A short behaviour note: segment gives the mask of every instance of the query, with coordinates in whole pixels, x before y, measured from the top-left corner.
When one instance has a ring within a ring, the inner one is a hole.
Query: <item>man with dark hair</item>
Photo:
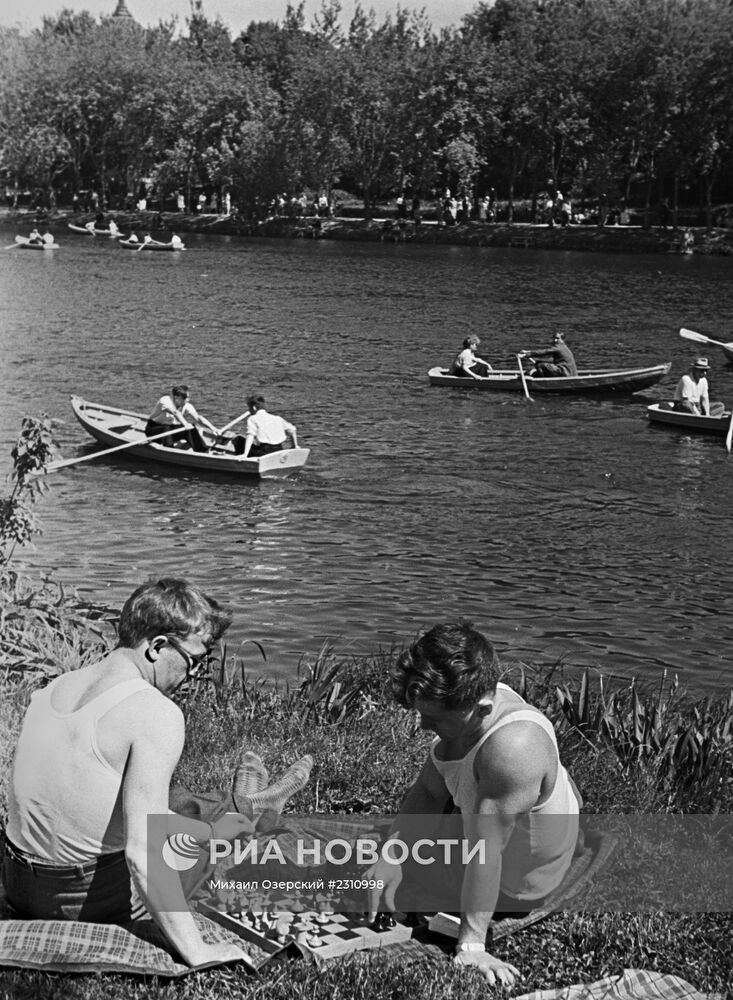
[[[183,384],[173,385],[170,393],[160,397],[147,421],[145,432],[147,438],[162,434],[171,429],[170,435],[158,442],[166,446],[171,446],[178,442],[182,442],[197,452],[207,452],[209,448],[201,433],[200,427],[205,427],[217,436],[219,432],[213,424],[196,410],[190,400],[189,386]],[[178,427],[183,429],[176,431]]]
[[[292,447],[298,448],[296,427],[279,416],[270,413],[266,410],[264,397],[260,394],[253,394],[247,398],[247,406],[250,414],[247,420],[244,437],[237,435],[234,439],[235,452],[245,458],[262,456],[288,447],[288,437],[292,438]]]
[[[485,950],[491,920],[532,910],[560,884],[571,862],[578,837],[579,795],[560,760],[553,727],[546,717],[498,679],[499,663],[491,642],[466,621],[436,625],[399,656],[392,673],[392,690],[401,705],[420,713],[420,727],[436,734],[428,757],[416,781],[406,795],[389,837],[399,839],[402,831],[415,828],[421,838],[437,832],[459,813],[463,837],[470,843],[483,842],[483,858],[477,853],[463,865],[448,867],[441,877],[432,869],[380,860],[367,877],[383,881],[386,909],[412,910],[437,908],[422,906],[439,876],[455,900],[454,910],[460,913],[455,959],[458,964],[476,966],[492,984],[512,985],[519,974],[516,968]],[[382,891],[370,890],[370,911],[377,912]]]
[[[563,334],[558,332],[554,335],[551,347],[526,350],[520,351],[519,358],[529,357],[529,363],[536,366],[527,373],[533,377],[557,377],[578,376],[578,370],[573,354],[565,343]],[[542,361],[536,361],[543,358],[548,360]]]
[[[124,605],[119,622],[119,645],[97,663],[63,674],[33,694],[19,737],[10,784],[3,875],[8,900],[21,916],[39,919],[66,919],[121,924],[150,913],[184,961],[193,966],[241,958],[241,949],[230,944],[205,945],[185,901],[202,880],[187,884],[181,874],[180,907],[170,905],[169,874],[149,859],[149,817],[162,815],[167,832],[188,837],[188,847],[206,847],[210,839],[230,840],[253,833],[258,814],[267,809],[279,812],[288,796],[305,784],[313,760],[304,757],[270,788],[250,782],[253,766],[263,766],[254,753],[243,753],[232,790],[203,797],[178,798],[186,817],[169,811],[170,781],[184,747],[185,717],[171,697],[181,685],[199,673],[213,644],[230,625],[231,615],[213,599],[183,579],[167,578],[140,585]]]

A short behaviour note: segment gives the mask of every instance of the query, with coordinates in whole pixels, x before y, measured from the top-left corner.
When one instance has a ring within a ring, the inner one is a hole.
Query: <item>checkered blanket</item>
[[[112,972],[179,977],[193,971],[173,955],[161,932],[151,920],[138,921],[126,926],[61,921],[8,919],[0,888],[0,966],[67,972]],[[548,897],[544,906],[521,918],[504,920],[494,928],[493,935],[495,940],[517,932],[563,907],[563,902],[577,895],[608,857],[615,845],[615,839],[600,834],[594,839],[586,839],[586,850],[575,859],[561,887]],[[405,960],[417,960],[440,953],[440,943],[412,939],[386,947],[400,953]],[[196,912],[195,917],[205,943],[228,942],[243,943],[237,935]],[[244,942],[248,957],[247,968],[257,970],[274,958],[301,953],[295,944],[273,955],[260,950],[255,944]],[[328,818],[315,825],[320,835],[353,837],[358,830],[358,824]],[[287,857],[291,840],[302,833],[302,826],[278,830],[278,841]],[[688,999],[688,994],[671,994],[669,1000]],[[567,1000],[580,1000],[583,994],[569,996]]]
[[[515,1000],[723,1000],[722,994],[703,994],[690,984],[677,976],[644,970],[630,969],[624,971],[619,975],[609,976],[588,985],[574,985],[566,988],[535,991],[523,995]]]

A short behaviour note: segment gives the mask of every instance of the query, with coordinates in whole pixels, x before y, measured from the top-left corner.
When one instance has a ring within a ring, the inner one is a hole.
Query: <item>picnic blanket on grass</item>
[[[520,996],[515,1000],[724,1000],[722,994],[712,993],[702,993],[690,984],[674,975],[635,969],[626,969],[619,975],[609,976],[588,985],[575,985],[563,988],[534,991]]]
[[[195,971],[175,956],[155,923],[149,919],[122,925],[43,920],[19,920],[11,918],[0,887],[0,966],[78,973],[101,971],[170,977],[179,977]],[[606,861],[616,845],[616,838],[599,832],[586,831],[585,849],[575,858],[562,885],[546,899],[542,907],[520,918],[503,920],[493,926],[493,939],[497,940],[519,931],[563,909],[563,903],[578,895],[591,881],[594,874]],[[270,960],[301,956],[304,951],[292,943],[274,954],[264,951],[199,913],[193,913],[205,943],[236,942],[243,945],[250,961],[244,963],[250,971],[258,971]],[[384,950],[410,961],[434,957],[451,948],[452,941],[425,933],[424,928],[409,940],[386,946]]]

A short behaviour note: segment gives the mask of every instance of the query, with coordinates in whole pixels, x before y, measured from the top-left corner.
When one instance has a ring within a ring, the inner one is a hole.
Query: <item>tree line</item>
[[[693,207],[708,226],[714,222],[714,205],[733,199],[733,5],[727,0],[507,0],[479,4],[456,27],[435,32],[424,14],[399,8],[382,21],[358,5],[349,25],[343,23],[339,0],[326,0],[309,26],[302,6],[289,5],[281,22],[254,22],[235,39],[221,20],[207,17],[200,0],[193,0],[184,31],[172,20],[147,29],[131,22],[65,10],[29,34],[0,28],[4,57],[0,71],[0,176],[7,186],[33,189],[49,202],[93,189],[103,205],[120,208],[140,191],[153,192],[161,205],[181,197],[190,208],[202,191],[222,199],[226,192],[242,213],[283,195],[344,189],[361,197],[368,216],[379,199],[398,195],[427,199],[446,189],[475,199],[493,187],[508,204],[509,217],[520,198],[536,206],[549,188],[577,201],[634,205],[649,215],[661,204],[675,217],[680,206]]]

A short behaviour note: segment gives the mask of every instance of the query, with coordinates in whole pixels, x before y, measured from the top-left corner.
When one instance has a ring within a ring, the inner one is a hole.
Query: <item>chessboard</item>
[[[376,920],[370,923],[366,917],[358,913],[338,913],[323,909],[312,911],[304,910],[299,912],[231,909],[221,904],[216,905],[203,901],[198,904],[199,912],[236,933],[245,940],[258,945],[264,952],[273,955],[293,943],[316,959],[330,959],[357,951],[382,947],[407,940],[412,936],[413,928],[397,922],[391,914],[378,913]]]

